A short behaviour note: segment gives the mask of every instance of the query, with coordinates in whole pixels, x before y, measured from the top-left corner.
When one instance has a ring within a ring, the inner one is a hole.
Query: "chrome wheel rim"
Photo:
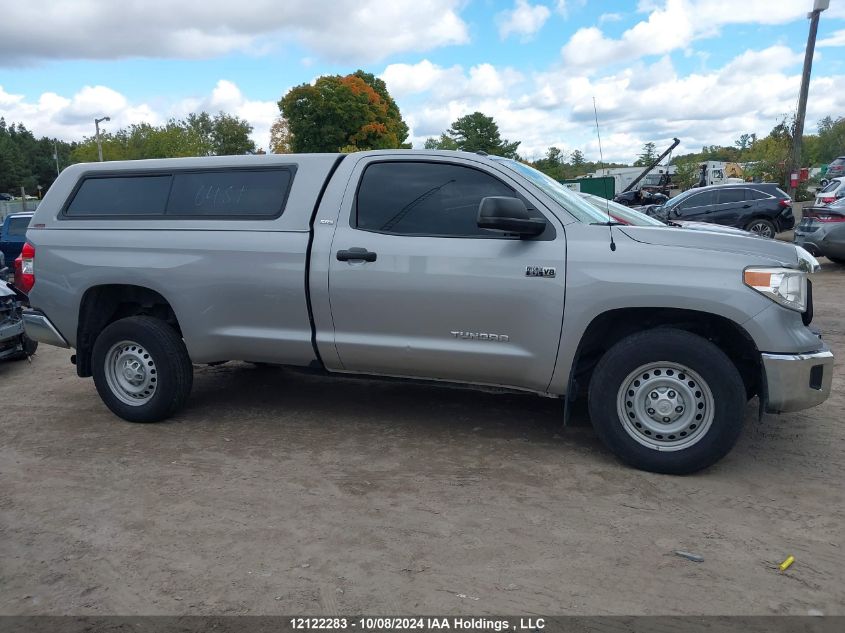
[[[712,424],[714,416],[714,400],[708,384],[695,372],[684,366],[665,361],[661,361],[643,365],[634,370],[623,380],[617,395],[617,411],[624,429],[638,443],[654,450],[665,451],[685,450],[700,441],[707,433]]]
[[[762,223],[757,222],[752,224],[749,228],[750,232],[760,235],[764,237],[773,237],[774,233],[771,228],[768,224]]]
[[[155,363],[151,355],[138,343],[131,341],[122,341],[113,345],[108,351],[105,357],[105,377],[111,392],[124,403],[133,406],[139,406],[145,404],[154,396],[157,385],[157,371]]]

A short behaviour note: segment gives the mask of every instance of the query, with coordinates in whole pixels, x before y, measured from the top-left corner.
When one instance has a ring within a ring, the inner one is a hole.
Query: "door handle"
[[[744,209],[752,208],[750,207],[753,205],[748,204],[746,204],[741,207]]]
[[[337,261],[356,261],[375,262],[377,258],[377,253],[368,251],[367,249],[358,247],[353,247],[349,249],[337,251],[336,255]]]

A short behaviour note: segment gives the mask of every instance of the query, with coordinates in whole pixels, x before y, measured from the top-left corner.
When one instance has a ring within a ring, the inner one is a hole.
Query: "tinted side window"
[[[479,228],[476,224],[479,204],[482,198],[490,196],[516,196],[514,190],[495,178],[481,171],[467,167],[446,164],[403,161],[371,164],[364,173],[358,193],[356,208],[356,227],[363,230],[408,235],[485,236],[501,237],[501,233]]]
[[[761,200],[770,197],[769,195],[761,191],[754,189],[748,189],[749,199],[754,200]]]
[[[171,175],[150,175],[121,177],[113,176],[88,178],[83,181],[66,212],[67,216],[141,215],[161,215],[165,211],[171,180]]]
[[[680,208],[682,209],[686,209],[714,204],[715,202],[715,192],[711,191],[706,191],[691,196],[685,201],[681,203]]]
[[[287,170],[234,170],[230,171],[213,171],[189,173],[176,173],[173,177],[173,185],[166,211],[167,215],[193,215],[278,216],[281,212],[291,181],[291,172]]]
[[[744,189],[725,189],[718,192],[718,200],[719,204],[743,202],[746,198],[745,191]]]
[[[9,219],[8,236],[25,236],[30,221],[30,217],[19,217]]]

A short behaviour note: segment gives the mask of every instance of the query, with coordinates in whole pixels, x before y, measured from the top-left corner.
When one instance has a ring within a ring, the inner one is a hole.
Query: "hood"
[[[632,239],[644,243],[663,246],[686,247],[719,252],[726,252],[768,258],[781,265],[796,268],[799,262],[796,247],[791,244],[772,239],[763,239],[745,234],[736,234],[706,230],[694,230],[683,228],[678,228],[639,226],[625,226],[618,229]]]
[[[673,220],[673,222],[680,225],[684,229],[708,231],[718,233],[754,237],[758,239],[767,239],[760,235],[745,230],[727,226],[703,222]]]

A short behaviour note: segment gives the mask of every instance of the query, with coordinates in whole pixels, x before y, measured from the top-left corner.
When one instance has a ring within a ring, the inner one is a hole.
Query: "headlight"
[[[805,249],[801,246],[795,245],[799,262],[799,268],[809,273],[814,273],[820,271],[820,265],[817,259]]]
[[[801,270],[785,268],[752,268],[744,269],[743,278],[746,285],[785,307],[801,312],[806,311],[807,295],[807,273]]]

